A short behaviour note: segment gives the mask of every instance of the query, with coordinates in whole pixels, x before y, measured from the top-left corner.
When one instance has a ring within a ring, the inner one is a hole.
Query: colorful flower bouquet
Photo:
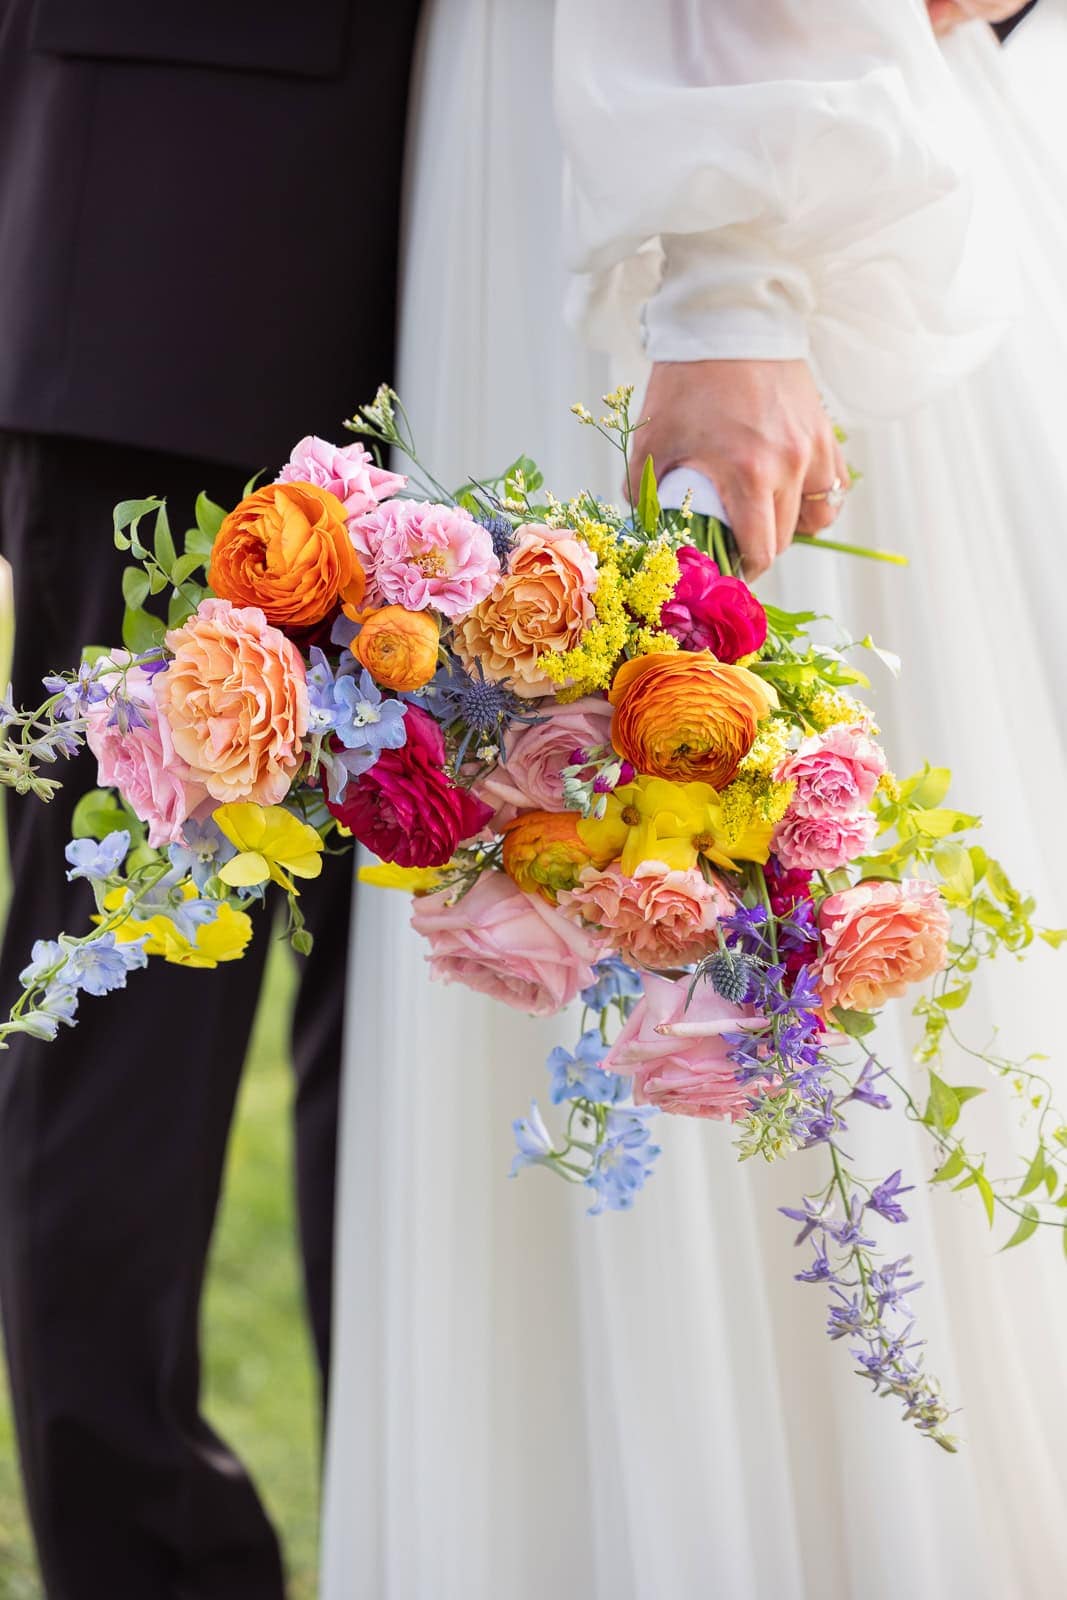
[[[180,555],[159,500],[117,506],[114,539],[127,552],[123,648],[90,650],[77,670],[47,679],[48,701],[30,713],[3,706],[0,778],[47,800],[57,786],[43,768],[89,744],[102,785],[78,803],[67,875],[86,880],[97,902],[92,932],[37,942],[1,1039],[21,1030],[45,1041],[75,1022],[81,997],[116,990],[151,957],[202,968],[241,957],[271,881],[286,895],[293,948],[311,949],[297,888],[354,837],[380,859],[362,878],[409,889],[432,972],[542,1016],[581,1002],[577,1044],[551,1051],[549,1100],[565,1112],[552,1132],[535,1106],[517,1123],[514,1171],[536,1164],[590,1191],[593,1213],[629,1207],[654,1167],[657,1112],[732,1122],[742,1159],[820,1147],[826,1154],[825,1182],[787,1212],[814,1253],[797,1278],[827,1287],[830,1337],[844,1340],[877,1393],[897,1395],[909,1420],[949,1450],[948,1412],[912,1335],[910,1260],[880,1257],[873,1234],[905,1219],[901,1171],[868,1182],[853,1171],[845,1148],[853,1109],[898,1110],[929,1134],[934,1182],[976,1191],[992,1224],[999,1209],[1012,1218],[1011,1245],[1067,1219],[1067,1129],[1046,1079],[1023,1064],[981,1057],[1016,1088],[1028,1113],[1028,1150],[1016,1177],[994,1180],[957,1130],[962,1107],[982,1086],[950,1084],[938,1069],[979,962],[1033,941],[1033,907],[970,835],[978,820],[944,804],[950,774],[931,766],[900,783],[890,774],[851,654],[873,641],[820,643],[813,616],[765,608],[738,575],[727,531],[717,523],[660,507],[651,468],[625,514],[587,495],[559,503],[524,457],[499,479],[447,493],[419,464],[400,401],[386,388],[348,427],[413,461],[411,479],[384,469],[364,446],[303,439],[274,483],[250,491],[228,515],[202,495]],[[917,1053],[928,1087],[874,1055],[869,1038],[879,1008],[921,984]],[[599,419],[574,409],[626,453],[633,428],[624,389]]]

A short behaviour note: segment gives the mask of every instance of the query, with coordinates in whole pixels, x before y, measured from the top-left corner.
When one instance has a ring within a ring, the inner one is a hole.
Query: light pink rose
[[[490,826],[498,833],[523,810],[564,811],[562,769],[570,763],[574,750],[609,744],[613,709],[603,697],[588,697],[565,705],[546,707],[545,720],[526,726],[514,725],[505,739],[505,759],[474,786],[478,796],[496,809]]]
[[[877,1009],[889,998],[902,996],[910,985],[925,980],[945,966],[952,921],[936,886],[927,880],[907,879],[900,881],[867,881],[825,899],[819,909],[817,921],[824,951],[815,970],[827,1010],[838,1007],[865,1012]]]
[[[466,615],[492,592],[500,577],[500,566],[489,531],[463,510],[444,505],[396,500],[377,509],[352,524],[353,542],[369,579],[366,603],[373,605],[400,605],[413,612],[432,607],[453,619]]]
[[[364,446],[357,442],[341,447],[315,436],[306,436],[294,448],[288,461],[274,481],[310,483],[333,494],[344,506],[349,521],[375,509],[379,503],[397,493],[407,483],[405,477],[379,467]]]
[[[888,770],[884,753],[863,727],[839,725],[806,740],[779,770],[780,779],[796,781],[796,789],[790,806],[791,812],[810,817],[840,816],[870,807],[879,779]]]
[[[591,968],[602,948],[597,938],[562,915],[542,897],[525,894],[503,872],[491,871],[482,876],[471,890],[453,905],[446,890],[415,898],[411,925],[431,943],[430,967],[432,975],[446,982],[456,981],[534,1015],[552,1015],[571,1002],[593,979]]]
[[[560,908],[605,931],[610,946],[633,963],[655,970],[691,965],[709,952],[714,944],[713,931],[720,916],[732,911],[731,898],[718,883],[709,883],[699,869],[674,870],[655,860],[642,862],[632,876],[624,875],[616,862],[601,872],[591,866],[582,870],[577,888],[558,894]]]
[[[797,814],[791,809],[776,828],[772,838],[772,849],[786,870],[831,871],[841,867],[866,852],[875,837],[877,822],[872,812],[862,811],[854,815],[816,816]]]
[[[667,1112],[696,1117],[733,1121],[747,1114],[749,1102],[759,1090],[736,1080],[736,1065],[727,1058],[730,1046],[722,1036],[724,1032],[740,1032],[753,1017],[752,1007],[736,1007],[722,998],[708,982],[699,984],[687,1009],[688,979],[678,982],[650,974],[644,978],[644,997],[636,1006],[602,1064],[603,1070],[634,1078],[633,1098],[636,1104],[652,1104]],[[662,1027],[678,1026],[706,1031],[680,1036],[661,1033]]]
[[[144,726],[129,725],[127,733],[107,724],[114,709],[113,701],[102,701],[90,708],[86,739],[97,760],[99,786],[115,788],[140,820],[148,825],[148,842],[154,847],[182,841],[182,825],[208,797],[206,789],[194,779],[186,763],[176,754],[167,721],[159,714],[151,677],[138,667],[128,670],[122,692],[144,721]],[[119,686],[121,677],[109,674],[101,680],[110,688]]]

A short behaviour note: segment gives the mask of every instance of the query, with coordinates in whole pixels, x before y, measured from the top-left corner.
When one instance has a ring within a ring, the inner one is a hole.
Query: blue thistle
[[[489,532],[492,541],[493,549],[503,571],[507,570],[515,542],[515,533],[514,526],[508,518],[498,513],[485,512],[474,519]]]

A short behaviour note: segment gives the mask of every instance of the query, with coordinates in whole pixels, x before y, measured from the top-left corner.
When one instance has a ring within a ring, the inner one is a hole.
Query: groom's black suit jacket
[[[291,441],[310,430],[337,436],[340,421],[391,371],[396,218],[413,0],[12,0],[0,0],[0,428],[99,438],[257,466],[273,466]]]
[[[252,470],[274,472],[303,433],[344,439],[341,420],[393,375],[397,238],[406,100],[417,0],[0,0],[0,551],[13,565],[17,625],[13,677],[18,702],[39,704],[42,673],[76,662],[82,645],[118,642],[122,607],[110,509],[121,498],[167,494],[177,531],[187,527],[199,488],[232,505]],[[78,1027],[47,1046],[20,1035],[0,1063],[0,1299],[27,1498],[50,1600],[283,1600],[278,1544],[248,1476],[198,1412],[198,1303],[234,1099],[270,937],[263,917],[250,953],[223,973],[185,972],[153,960],[120,997],[83,1001]],[[307,885],[301,901],[317,947],[302,969],[294,1026],[295,1140],[300,1229],[311,1322],[323,1373],[328,1365],[335,1148],[350,882],[342,867]],[[0,1015],[12,1004],[33,939],[88,928],[90,897],[63,877],[74,798],[95,780],[94,763],[78,760],[52,804],[14,797],[7,812],[15,885],[0,962]]]

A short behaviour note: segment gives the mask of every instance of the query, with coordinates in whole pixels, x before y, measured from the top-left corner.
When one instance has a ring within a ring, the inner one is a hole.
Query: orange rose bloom
[[[608,698],[615,710],[612,726],[612,743],[617,752],[631,762],[639,773],[681,782],[701,781],[720,791],[735,777],[740,763],[753,744],[759,723],[777,703],[772,690],[747,669],[718,662],[709,651],[654,653],[627,661],[617,670]]]
[[[554,904],[560,891],[571,889],[577,884],[582,869],[595,862],[593,853],[579,836],[576,814],[569,812],[530,811],[521,814],[504,829],[503,862],[505,870],[520,889],[529,894],[539,894]],[[604,865],[602,858],[595,864]]]
[[[366,578],[350,539],[343,504],[330,492],[308,483],[273,483],[250,494],[224,519],[216,538],[210,562],[209,581],[217,596],[240,605],[260,608],[271,624],[291,629],[309,628],[325,619],[341,599],[358,606],[366,589]]]
[[[507,570],[487,598],[457,624],[454,648],[467,666],[477,661],[488,679],[504,682],[524,699],[554,693],[557,687],[541,670],[539,658],[548,651],[565,652],[575,648],[596,614],[593,599],[597,583],[597,565],[591,550],[570,530],[530,524],[520,528]]]
[[[439,624],[429,611],[412,612],[399,605],[368,611],[363,617],[361,630],[349,646],[357,661],[368,670],[379,685],[400,692],[412,692],[422,688],[434,675],[438,662]]]

